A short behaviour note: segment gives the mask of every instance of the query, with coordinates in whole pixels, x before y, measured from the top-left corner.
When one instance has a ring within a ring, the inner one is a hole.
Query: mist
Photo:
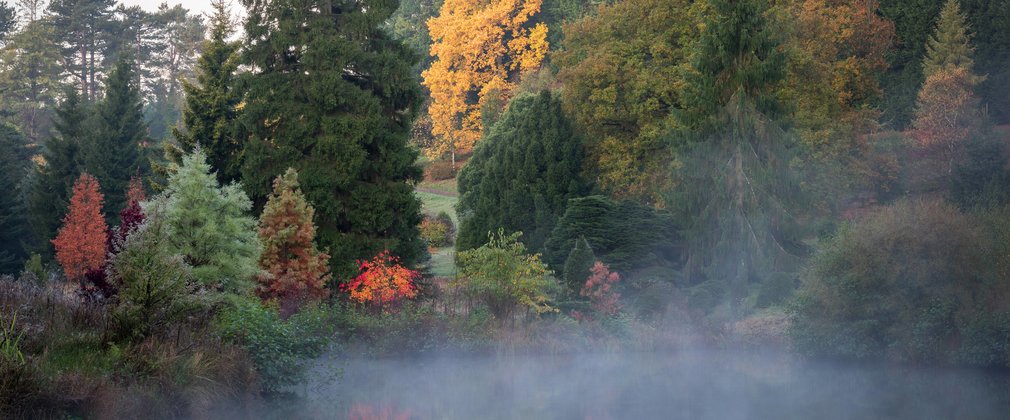
[[[896,365],[810,362],[780,353],[715,350],[696,350],[679,352],[584,354],[557,356],[436,356],[386,359],[325,357],[317,360],[307,383],[294,389],[296,397],[270,410],[270,418],[426,419],[535,419],[638,419],[661,418],[712,419],[837,419],[860,418],[917,419],[929,418],[1002,418],[1010,409],[1010,377],[1004,373],[966,369],[920,367]]]

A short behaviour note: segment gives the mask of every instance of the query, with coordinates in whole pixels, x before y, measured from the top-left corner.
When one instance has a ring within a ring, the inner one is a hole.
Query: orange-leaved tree
[[[975,77],[965,68],[951,68],[939,70],[928,76],[918,96],[917,107],[912,134],[919,147],[934,152],[941,157],[948,172],[953,168],[953,162],[969,138],[980,129],[982,122],[982,115],[979,110],[977,97],[973,93]]]
[[[105,264],[107,253],[108,229],[102,212],[103,200],[98,181],[91,175],[83,173],[74,184],[68,212],[64,219],[64,225],[60,229],[56,238],[51,241],[56,249],[56,259],[61,264],[68,280],[80,281],[88,271],[100,269]]]
[[[372,259],[367,261],[358,261],[361,273],[353,279],[349,283],[342,285],[342,289],[348,293],[351,300],[376,306],[381,309],[387,305],[392,304],[405,298],[412,298],[416,296],[418,291],[415,282],[419,276],[418,272],[402,266],[397,258],[387,251],[383,251]]]
[[[481,109],[490,102],[499,101],[504,104],[522,73],[539,67],[548,50],[547,27],[542,23],[533,24],[531,18],[540,11],[542,0],[445,0],[438,15],[427,22],[432,40],[430,55],[436,58],[431,67],[422,73],[423,83],[429,90],[432,102],[428,110],[432,120],[432,133],[436,138],[433,145],[426,151],[430,157],[470,150],[481,136],[482,130]]]
[[[620,295],[616,290],[612,290],[613,286],[621,279],[617,272],[611,272],[608,266],[597,260],[591,269],[591,274],[581,290],[580,295],[589,299],[594,310],[599,314],[611,316],[617,314],[621,307],[619,301]]]
[[[316,227],[313,222],[314,208],[308,203],[299,187],[297,172],[290,167],[285,173],[274,180],[273,192],[269,197],[260,218],[259,236],[264,248],[258,263],[266,273],[258,277],[257,293],[264,300],[279,300],[282,314],[288,315],[294,312],[304,303],[319,300],[328,295],[326,284],[330,277],[328,270],[329,255],[318,250],[315,244]]]

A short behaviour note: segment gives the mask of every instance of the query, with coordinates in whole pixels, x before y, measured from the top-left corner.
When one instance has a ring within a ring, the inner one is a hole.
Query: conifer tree
[[[223,184],[238,180],[240,173],[241,145],[232,132],[238,112],[237,107],[241,99],[234,85],[234,74],[238,66],[238,54],[239,44],[226,40],[233,32],[233,25],[228,8],[223,0],[217,0],[212,4],[215,12],[211,19],[210,38],[204,42],[202,54],[197,62],[195,83],[184,79],[182,85],[186,98],[182,116],[183,129],[173,128],[173,134],[179,144],[177,149],[169,149],[169,158],[174,162],[179,163],[183,154],[190,153],[198,144],[207,155],[208,161],[215,170],[219,181]]]
[[[198,285],[212,292],[248,293],[252,291],[254,276],[259,273],[256,262],[260,253],[260,245],[255,231],[256,221],[249,214],[252,204],[238,183],[221,187],[214,176],[203,152],[199,149],[184,157],[182,163],[169,178],[166,189],[144,205],[144,213],[150,218],[157,218],[169,239],[167,245],[172,253],[182,256],[186,264],[192,268],[192,274]]]
[[[89,271],[103,268],[107,255],[108,229],[102,212],[103,198],[98,181],[88,173],[83,173],[75,183],[67,216],[63,219],[64,223],[57,236],[52,242],[56,250],[56,259],[62,266],[68,280],[80,282]]]
[[[279,299],[282,313],[290,314],[304,303],[321,299],[327,295],[326,283],[329,279],[328,270],[329,255],[318,250],[314,242],[316,230],[313,220],[315,210],[306,200],[299,187],[297,171],[290,169],[274,180],[274,189],[260,217],[259,237],[264,247],[259,260],[260,267],[266,272],[260,276],[257,292],[264,300]]]
[[[148,165],[142,154],[142,144],[146,131],[138,82],[131,60],[120,56],[106,83],[106,96],[96,106],[95,131],[89,135],[89,140],[85,146],[83,155],[85,166],[102,184],[107,198],[106,219],[112,221],[126,205],[125,193],[131,178],[136,175],[147,175]]]
[[[240,127],[246,132],[242,182],[258,205],[264,204],[274,177],[292,166],[302,175],[305,197],[316,206],[320,245],[330,251],[334,275],[344,280],[355,273],[354,259],[367,259],[387,248],[410,267],[424,254],[424,243],[419,239],[420,205],[411,185],[422,177],[415,152],[408,147],[407,138],[420,94],[411,67],[417,56],[380,27],[396,7],[396,2],[377,0],[338,2],[323,0],[244,0],[248,13],[244,62],[254,69],[244,78],[245,98]]]
[[[81,146],[85,141],[87,133],[86,123],[89,107],[81,102],[77,89],[67,89],[64,101],[55,110],[56,117],[54,121],[55,135],[46,139],[43,144],[43,161],[34,168],[32,187],[27,198],[31,228],[37,243],[46,245],[35,252],[51,257],[52,252],[48,245],[55,236],[69,204],[73,184],[82,170]]]
[[[560,100],[543,90],[539,95],[516,98],[484,141],[478,145],[474,155],[461,172],[459,180],[460,200],[458,206],[461,221],[457,245],[461,251],[484,245],[488,234],[502,228],[508,232],[523,232],[523,243],[536,253],[541,250],[557,219],[562,214],[569,199],[582,196],[588,192],[588,186],[580,176],[584,154],[579,140],[561,109]]]
[[[12,127],[6,124],[0,124],[0,273],[14,273],[22,266],[22,262],[25,257],[24,247],[28,229],[25,209],[23,203],[21,191],[22,181],[27,172],[28,152],[25,146],[25,139]]]
[[[580,290],[591,273],[592,266],[597,260],[590,245],[586,240],[584,236],[580,236],[576,241],[564,264],[563,278],[564,284],[568,289],[570,293],[575,294]]]
[[[923,62],[923,77],[928,78],[939,71],[964,68],[972,72],[974,64],[972,56],[974,49],[970,43],[968,25],[964,15],[957,0],[947,0],[941,10],[934,33],[928,39],[926,45],[926,55]]]

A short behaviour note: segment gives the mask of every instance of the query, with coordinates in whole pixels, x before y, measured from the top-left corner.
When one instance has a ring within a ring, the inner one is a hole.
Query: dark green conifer
[[[28,168],[29,156],[24,137],[15,129],[7,124],[0,124],[0,192],[0,250],[0,274],[16,273],[21,267],[26,256],[24,247],[29,229],[21,193],[21,185]]]
[[[562,214],[569,199],[585,195],[589,189],[580,176],[584,154],[581,143],[561,109],[560,101],[546,90],[537,95],[524,96],[513,100],[499,122],[492,127],[488,136],[479,143],[473,156],[460,173],[459,182],[460,200],[458,206],[460,218],[460,230],[456,245],[462,250],[476,248],[486,242],[488,233],[501,228],[508,232],[524,232],[522,239],[527,248],[536,252],[541,250],[556,221]]]
[[[240,126],[245,143],[242,181],[256,204],[262,206],[271,190],[271,180],[291,166],[302,176],[305,197],[316,206],[319,243],[329,250],[336,279],[345,279],[356,271],[354,259],[368,259],[386,249],[411,266],[426,253],[419,235],[420,203],[413,193],[413,184],[420,180],[422,172],[415,162],[418,153],[407,146],[407,137],[421,94],[411,68],[418,56],[380,27],[399,3],[382,0],[343,1],[321,0],[243,0],[248,10],[245,31],[244,61],[252,70],[242,81],[245,94]]]
[[[593,250],[584,237],[580,236],[576,241],[564,264],[563,277],[564,283],[567,287],[570,293],[577,295],[586,281],[590,277],[592,267],[596,260]]]

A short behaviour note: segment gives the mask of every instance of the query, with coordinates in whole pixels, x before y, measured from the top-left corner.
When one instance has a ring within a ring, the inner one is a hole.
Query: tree
[[[22,181],[27,173],[29,158],[24,139],[15,129],[5,124],[0,124],[0,191],[4,191],[0,196],[0,273],[15,273],[23,266],[22,262],[27,256],[25,252],[25,240],[29,229],[21,192]]]
[[[100,269],[105,265],[107,254],[108,229],[102,212],[103,198],[98,181],[87,173],[83,173],[74,184],[70,205],[67,215],[63,220],[63,226],[56,237],[52,242],[56,250],[56,259],[63,266],[66,277],[72,281],[81,281],[88,271]]]
[[[54,122],[56,134],[46,139],[43,144],[43,161],[37,164],[34,169],[32,186],[28,196],[29,221],[37,242],[48,245],[56,233],[69,205],[74,180],[78,177],[82,170],[81,147],[88,133],[85,124],[90,108],[82,103],[76,89],[68,89],[64,100],[56,109]],[[45,245],[44,250],[38,250],[42,255],[52,255],[49,247]]]
[[[0,45],[6,40],[6,35],[12,31],[16,24],[16,16],[14,8],[8,5],[6,1],[0,1]]]
[[[419,276],[418,272],[403,267],[397,258],[385,250],[370,260],[364,261],[358,261],[360,274],[342,286],[342,290],[348,293],[351,300],[376,306],[381,312],[387,306],[395,303],[403,299],[410,299],[416,297],[418,290],[415,283]]]
[[[279,299],[283,314],[289,315],[305,303],[320,300],[328,295],[326,284],[329,280],[328,268],[329,256],[318,250],[314,242],[316,230],[313,221],[315,210],[306,200],[299,187],[297,171],[290,169],[274,181],[274,192],[269,198],[260,219],[259,228],[259,238],[264,247],[258,265],[266,272],[259,277],[258,295],[264,300]]]
[[[539,254],[530,255],[520,240],[521,232],[506,235],[503,230],[488,235],[488,242],[480,248],[459,252],[457,256],[457,264],[460,274],[455,281],[455,287],[461,287],[465,294],[483,303],[494,316],[501,322],[514,319],[517,309],[524,308],[539,314],[557,311],[550,304],[549,292],[553,291],[556,285],[547,266],[540,259]]]
[[[334,276],[344,280],[354,275],[354,259],[369,258],[387,249],[410,267],[424,255],[424,243],[419,239],[420,205],[411,184],[419,180],[422,172],[416,164],[416,153],[407,146],[407,137],[419,98],[419,90],[410,70],[415,58],[409,49],[393,39],[379,26],[395,10],[395,2],[368,0],[360,2],[335,2],[327,0],[244,0],[248,10],[244,61],[253,70],[243,77],[245,100],[240,122],[244,140],[243,183],[257,204],[265,203],[273,177],[292,166],[303,176],[302,190],[316,209],[320,246],[329,249]]]
[[[501,120],[479,146],[459,177],[460,200],[458,206],[461,221],[457,244],[460,251],[475,248],[485,243],[488,233],[504,227],[507,231],[529,232],[523,243],[531,250],[540,250],[564,209],[569,199],[585,195],[590,188],[581,178],[583,155],[581,143],[561,109],[560,101],[547,91],[542,91],[539,95],[521,97],[514,100]]]
[[[615,198],[635,199],[644,203],[662,205],[662,192],[673,186],[668,169],[674,158],[663,134],[674,124],[671,117],[674,110],[683,106],[678,90],[692,44],[697,39],[705,3],[682,0],[628,0],[597,8],[596,13],[565,25],[563,47],[553,58],[560,69],[557,77],[564,85],[562,96],[565,109],[587,138],[588,173],[594,173],[601,189]]]
[[[32,8],[33,0],[24,5],[19,13],[23,23],[18,31],[13,33],[0,50],[0,59],[4,64],[4,69],[0,74],[0,96],[5,104],[5,111],[12,113],[8,120],[22,131],[32,144],[40,144],[46,136],[51,126],[52,110],[57,103],[57,97],[61,90],[62,78],[61,56],[52,22],[41,17],[37,8]]]
[[[115,0],[53,0],[48,7],[48,13],[56,29],[64,58],[64,71],[78,79],[82,99],[86,102],[92,102],[97,100],[99,76],[103,73],[99,70],[107,56],[109,33],[111,29],[111,17]]]
[[[584,284],[585,280],[591,273],[596,257],[591,247],[585,238],[581,236],[575,242],[575,244],[564,263],[563,276],[563,283],[572,293],[579,291]]]
[[[429,110],[433,125],[432,133],[436,138],[436,146],[427,153],[434,158],[451,152],[454,160],[457,152],[471,150],[480,137],[483,129],[481,110],[488,99],[498,95],[508,98],[518,77],[524,72],[538,68],[548,50],[546,24],[533,24],[531,18],[540,11],[541,0],[492,0],[488,3],[469,0],[445,0],[437,17],[428,20],[428,28],[433,42],[430,49],[431,56],[436,57],[430,68],[422,73],[423,85],[429,89],[432,100]]]
[[[242,294],[251,292],[254,285],[253,278],[260,272],[256,263],[260,254],[260,245],[255,230],[256,220],[249,215],[252,204],[239,184],[219,185],[202,151],[198,149],[183,158],[182,165],[169,177],[166,189],[144,205],[144,212],[150,217],[162,220],[166,231],[168,249],[173,254],[181,255],[186,265],[192,268],[192,277],[199,287],[209,291]]]
[[[91,134],[85,148],[83,157],[85,166],[104,186],[108,204],[106,211],[106,218],[111,221],[126,204],[125,194],[132,176],[148,174],[148,163],[142,154],[142,141],[146,133],[141,100],[133,67],[127,58],[120,58],[108,79],[105,98],[96,105],[95,132]]]
[[[973,92],[975,77],[964,67],[941,69],[927,78],[919,95],[917,103],[916,117],[912,125],[912,134],[917,146],[940,157],[944,171],[950,173],[953,168],[955,160],[960,157],[967,141],[978,134],[983,123],[983,117],[978,106],[978,101]]]
[[[974,64],[972,57],[974,49],[969,42],[968,25],[957,0],[946,0],[933,33],[927,40],[925,57],[923,61],[923,75],[926,79],[940,71],[959,69],[973,70]]]
[[[598,261],[591,266],[591,275],[586,279],[584,284],[580,291],[580,296],[590,299],[593,310],[600,315],[609,316],[614,316],[620,311],[621,307],[619,300],[622,295],[612,288],[621,280],[620,275],[616,272],[611,272],[608,266]]]
[[[207,154],[209,163],[217,172],[218,180],[223,184],[238,180],[240,175],[242,146],[233,132],[241,98],[234,85],[234,75],[239,63],[237,52],[240,44],[226,40],[234,32],[230,14],[223,0],[218,0],[213,5],[215,9],[209,39],[203,43],[203,52],[197,62],[196,83],[186,80],[182,82],[185,98],[181,128],[173,128],[173,135],[179,144],[178,150],[171,150],[169,155],[171,160],[179,162],[183,153],[190,153],[198,144]]]

